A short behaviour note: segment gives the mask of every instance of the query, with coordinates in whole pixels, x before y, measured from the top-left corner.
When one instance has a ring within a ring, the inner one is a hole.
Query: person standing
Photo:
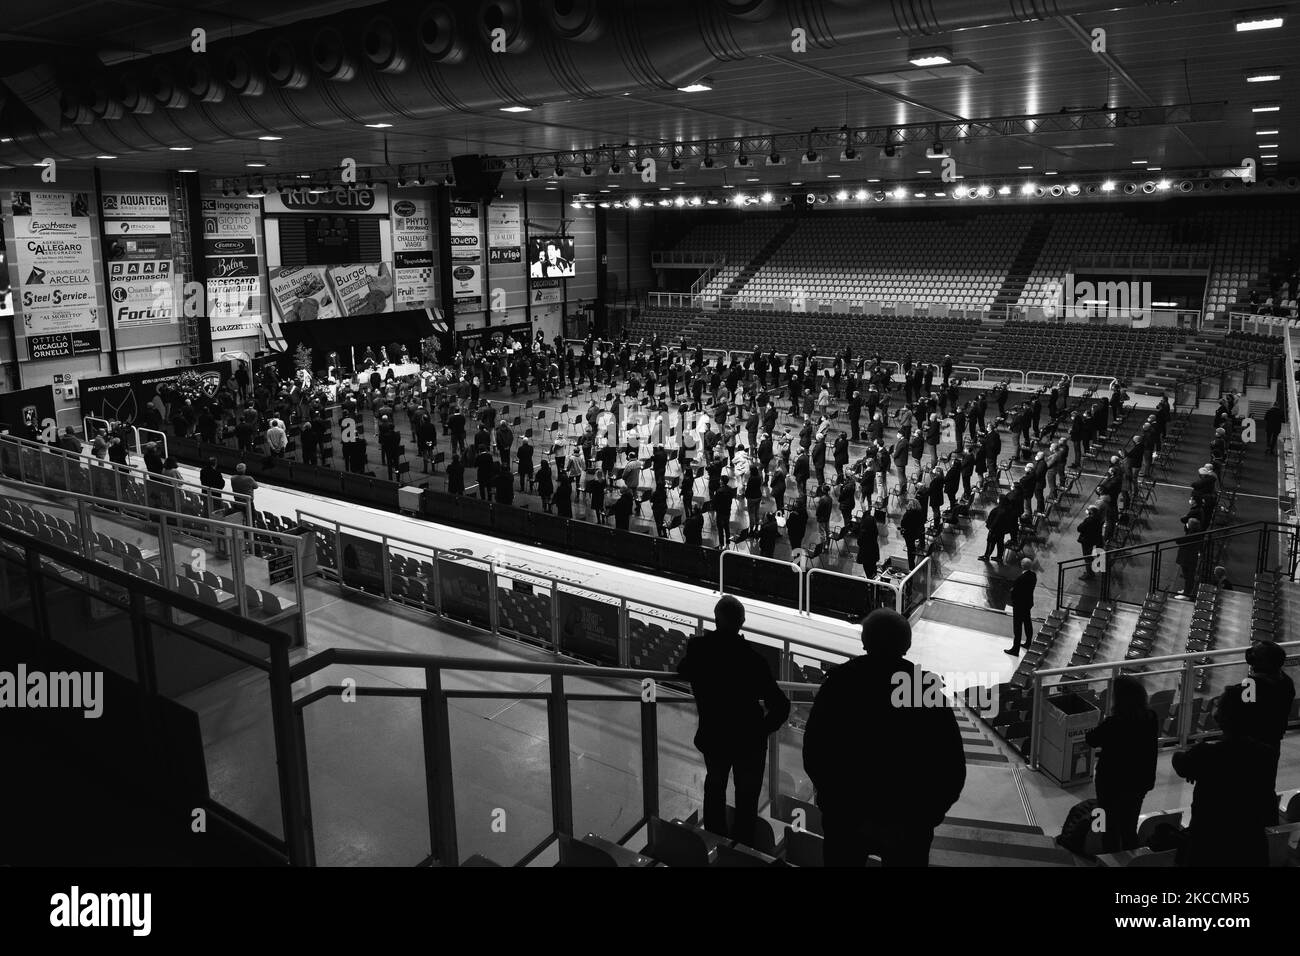
[[[1266,454],[1275,454],[1277,440],[1281,432],[1282,420],[1282,411],[1276,400],[1264,414],[1264,421],[1267,444],[1266,449]]]
[[[1031,617],[1037,578],[1035,572],[1031,569],[1032,563],[1029,558],[1022,558],[1020,563],[1021,573],[1012,584],[1010,597],[1013,614],[1013,647],[1004,651],[1011,656],[1018,656],[1022,645],[1021,636],[1023,632],[1023,644],[1027,649],[1033,638]]]
[[[786,723],[791,703],[778,686],[766,660],[741,634],[745,619],[744,605],[732,595],[725,595],[715,604],[715,629],[690,639],[677,672],[691,684],[700,719],[694,742],[705,759],[703,826],[711,832],[749,845],[753,842],[767,749],[767,738]],[[726,826],[726,798],[728,778],[735,775],[735,813],[730,835]]]
[[[1176,558],[1176,562],[1180,569],[1183,579],[1183,591],[1175,596],[1193,600],[1196,595],[1196,581],[1202,545],[1201,528],[1200,522],[1195,518],[1190,518],[1186,524],[1187,534],[1177,540],[1178,548]]]
[[[866,578],[871,579],[876,577],[880,557],[879,540],[879,529],[869,504],[864,507],[863,513],[858,522],[857,535],[858,558],[856,562],[862,566]]]
[[[1085,740],[1090,747],[1099,747],[1103,750],[1098,759],[1095,781],[1098,804],[1104,812],[1103,846],[1107,853],[1136,848],[1138,820],[1145,795],[1155,786],[1159,735],[1158,716],[1149,708],[1146,691],[1140,682],[1132,676],[1120,675],[1114,681],[1112,693],[1112,712],[1098,726],[1088,731]]]
[[[1223,735],[1217,740],[1201,742],[1172,756],[1172,767],[1179,776],[1194,784],[1190,822],[1185,843],[1180,847],[1178,862],[1183,867],[1266,867],[1269,858],[1265,827],[1277,825],[1276,795],[1269,779],[1273,756],[1268,745],[1249,736],[1248,709],[1256,705],[1243,701],[1243,686],[1231,683],[1220,696],[1214,716]]]
[[[1270,748],[1271,754],[1270,790],[1275,788],[1282,740],[1287,730],[1295,697],[1294,681],[1284,672],[1287,656],[1286,651],[1275,643],[1267,641],[1255,641],[1245,653],[1245,660],[1249,668],[1248,681],[1251,692],[1245,703],[1246,733]]]
[[[235,494],[248,496],[251,502],[258,485],[255,479],[246,473],[248,468],[245,463],[241,462],[236,465],[236,474],[232,476],[230,481],[231,489]]]
[[[952,704],[943,696],[939,676],[924,671],[905,657],[911,646],[911,629],[906,618],[891,609],[875,609],[863,620],[861,638],[866,653],[833,669],[817,694],[805,727],[803,753],[805,768],[816,789],[816,801],[823,814],[825,866],[862,867],[870,854],[879,855],[884,866],[927,866],[934,831],[961,793],[966,779],[965,755]]]
[[[1090,580],[1095,578],[1092,559],[1094,549],[1102,546],[1104,542],[1104,522],[1099,504],[1088,504],[1086,515],[1078,527],[1078,541],[1081,547],[1083,555],[1087,560],[1081,579]]]
[[[909,570],[916,567],[918,556],[922,553],[924,544],[925,512],[918,500],[914,499],[907,502],[905,512],[900,521],[900,531],[906,546]]]

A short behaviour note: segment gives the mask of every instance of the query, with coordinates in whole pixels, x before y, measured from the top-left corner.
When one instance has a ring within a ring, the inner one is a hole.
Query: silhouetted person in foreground
[[[699,727],[693,742],[704,756],[706,767],[703,819],[705,829],[726,837],[726,794],[729,775],[735,776],[735,814],[731,838],[752,845],[767,751],[767,738],[784,724],[790,712],[790,701],[777,685],[767,661],[739,634],[745,619],[744,605],[732,595],[724,595],[715,606],[715,630],[690,639],[677,671],[691,683],[699,714]]]
[[[1243,688],[1243,702],[1245,706],[1246,734],[1269,746],[1271,753],[1270,788],[1275,788],[1282,739],[1286,733],[1295,696],[1294,682],[1284,671],[1287,655],[1286,651],[1275,643],[1257,640],[1245,653],[1245,660],[1249,667],[1249,688]]]
[[[942,694],[938,676],[924,671],[904,657],[911,645],[911,628],[906,619],[893,610],[876,609],[862,621],[862,643],[867,653],[833,669],[818,693],[805,728],[803,759],[823,815],[825,866],[864,866],[869,854],[879,855],[884,866],[927,866],[934,830],[960,795],[967,777],[961,735],[950,703]]]
[[[1136,678],[1122,675],[1115,679],[1112,695],[1112,711],[1099,726],[1087,732],[1086,741],[1089,746],[1101,748],[1095,780],[1098,803],[1105,814],[1104,847],[1108,853],[1137,847],[1137,826],[1144,797],[1155,785],[1159,731],[1157,714],[1149,708],[1146,690]]]
[[[1267,866],[1268,856],[1265,827],[1277,824],[1276,797],[1272,785],[1273,757],[1270,746],[1246,735],[1249,729],[1247,710],[1259,705],[1243,702],[1241,685],[1229,685],[1220,698],[1215,716],[1224,735],[1218,740],[1198,743],[1172,757],[1172,767],[1178,775],[1195,784],[1192,801],[1192,814],[1186,842],[1179,851],[1179,865],[1197,867]]]

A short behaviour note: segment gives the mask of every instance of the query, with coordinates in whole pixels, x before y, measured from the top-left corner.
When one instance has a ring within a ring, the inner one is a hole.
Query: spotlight
[[[673,170],[680,170],[682,165],[680,160],[678,157],[674,156],[670,163],[670,168]]]
[[[526,173],[521,169],[516,169],[514,173],[515,180],[521,182],[526,179]]]
[[[733,198],[734,204],[738,207],[743,207],[746,202],[746,197],[744,193],[737,193]]]
[[[679,195],[674,199],[674,205],[680,208],[686,205],[686,201],[685,198]]]
[[[987,198],[991,196],[992,192],[991,186],[981,185],[976,189],[976,194],[981,198]]]
[[[633,196],[627,200],[627,206],[633,209],[638,209],[642,205],[641,200],[637,197]]]
[[[1148,194],[1153,193],[1156,189],[1156,183],[1151,181],[1147,181],[1142,184],[1142,190],[1144,194]]]
[[[557,163],[554,169],[554,174],[556,178],[563,178],[565,175],[565,171],[563,167]]]
[[[1072,197],[1079,195],[1080,191],[1080,187],[1076,184],[1072,183],[1066,187],[1066,193]]]
[[[737,167],[745,167],[749,166],[749,159],[747,155],[741,152],[737,157],[734,164]]]
[[[1137,183],[1129,182],[1122,185],[1122,192],[1126,195],[1132,195],[1136,193],[1138,189]]]
[[[702,203],[701,197],[695,196],[689,201],[689,205],[696,207],[700,206]]]
[[[706,169],[714,169],[714,161],[711,156],[706,155],[701,164],[701,168]]]
[[[948,154],[942,141],[936,139],[929,149],[927,150],[926,157],[932,159],[946,158]]]
[[[777,152],[774,151],[769,154],[766,161],[766,165],[771,166],[776,166],[783,165],[783,157]]]
[[[876,202],[882,202],[885,200],[887,193],[883,190],[876,190],[873,194],[872,198]]]
[[[847,200],[849,195],[846,190],[839,190],[835,195],[836,200],[842,202]]]
[[[1025,183],[1021,188],[1021,195],[1028,196],[1035,194],[1035,186],[1031,183]]]
[[[581,209],[583,205],[581,201],[575,200],[571,202],[571,207],[575,209]]]
[[[582,176],[589,176],[593,175],[593,170],[590,164],[584,163],[581,169]]]
[[[907,198],[907,193],[906,189],[900,186],[893,190],[892,195],[894,199],[901,200]]]
[[[896,147],[892,144],[886,144],[883,150],[884,154],[887,158],[893,158],[896,154]]]
[[[802,160],[805,163],[817,163],[819,156],[815,149],[809,148],[805,153]]]
[[[1002,196],[1006,196],[1012,194],[1012,190],[1010,186],[1004,185],[998,188],[998,195]]]
[[[621,175],[622,171],[622,166],[616,161],[612,161],[609,167],[609,174],[616,176]]]
[[[808,205],[813,205],[816,201],[816,197],[814,193],[808,192],[805,197],[805,200]]]
[[[530,171],[530,177],[533,179],[538,179],[542,176],[540,170],[537,166],[533,166]]]
[[[771,192],[765,192],[760,196],[760,201],[764,204],[770,204],[773,200],[773,196]]]
[[[1115,188],[1115,184],[1113,180],[1107,180],[1102,183],[1101,188],[1103,192],[1112,192]]]
[[[1169,179],[1161,179],[1157,184],[1157,189],[1164,191],[1170,189],[1171,184]]]
[[[866,200],[868,194],[865,189],[858,189],[854,194],[854,199],[860,202]]]
[[[854,161],[858,159],[859,155],[856,149],[851,146],[847,146],[842,152],[840,157],[842,161]]]

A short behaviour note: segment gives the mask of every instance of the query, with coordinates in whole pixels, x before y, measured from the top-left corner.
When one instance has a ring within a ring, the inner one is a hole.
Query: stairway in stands
[[[1196,377],[1201,366],[1203,357],[1221,344],[1227,333],[1220,330],[1206,329],[1200,331],[1161,355],[1158,366],[1148,371],[1140,383],[1134,383],[1131,391],[1140,394],[1157,395],[1173,389],[1178,383]]]
[[[982,368],[992,364],[993,353],[1002,328],[1006,324],[1002,317],[992,318],[986,315],[978,328],[973,334],[966,348],[958,360],[958,364],[970,365]]]
[[[793,233],[799,224],[799,220],[791,219],[765,244],[731,281],[722,292],[721,296],[734,296],[739,295],[747,283]]]
[[[1051,231],[1051,219],[1045,215],[1040,215],[1035,220],[1027,232],[1015,257],[1010,266],[1006,277],[993,302],[995,311],[1005,314],[1006,310],[1017,305]]]

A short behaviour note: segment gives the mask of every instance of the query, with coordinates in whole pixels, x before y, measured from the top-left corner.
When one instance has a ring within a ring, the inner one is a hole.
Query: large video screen
[[[573,237],[544,236],[542,237],[530,237],[528,241],[530,272],[531,278],[567,278],[576,276],[576,263],[574,251],[574,241]]]

